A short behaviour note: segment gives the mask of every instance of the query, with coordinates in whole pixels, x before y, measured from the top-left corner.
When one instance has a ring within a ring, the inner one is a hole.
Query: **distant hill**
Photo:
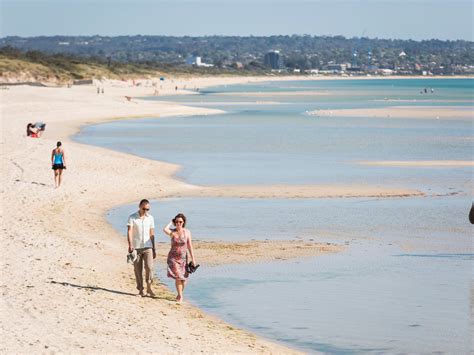
[[[100,36],[64,36],[42,37],[6,37],[0,39],[0,47],[9,46],[25,51],[35,50],[50,53],[74,54],[83,57],[93,57],[122,62],[152,62],[179,65],[185,64],[187,58],[191,56],[200,56],[204,62],[213,64],[218,67],[230,66],[238,61],[245,66],[263,64],[263,57],[269,50],[279,50],[283,57],[286,67],[305,69],[324,69],[328,64],[341,63],[349,63],[355,66],[374,66],[394,69],[398,67],[409,70],[416,70],[415,66],[421,70],[436,70],[440,73],[452,73],[460,70],[461,66],[474,66],[474,42],[459,40],[453,41],[429,40],[420,41],[359,38],[346,38],[342,36],[274,36],[262,37],[214,36],[197,37],[143,36],[138,35],[110,37]]]
[[[431,74],[435,75],[474,74],[474,42],[460,40],[454,41],[428,40],[423,41],[358,38],[347,38],[340,36],[275,36],[261,37],[215,36],[193,37],[149,36],[115,36],[111,37],[91,36],[14,37],[0,38],[0,69],[3,78],[20,73],[30,73],[34,77],[62,81],[76,78],[105,77],[121,77],[129,75],[150,75],[162,72],[205,74],[232,74],[247,75],[267,73],[271,70],[264,61],[264,55],[270,51],[278,50],[281,60],[280,72],[312,72],[359,75],[369,73],[391,73],[403,75]],[[208,63],[212,68],[187,65],[188,58],[197,58],[203,63]]]
[[[70,54],[51,54],[38,51],[30,51],[24,52],[12,47],[2,47],[0,51],[0,83],[31,82],[46,82],[62,84],[83,79],[99,79],[103,78],[114,79],[122,79],[152,77],[158,77],[166,74],[181,75],[227,75],[231,74],[246,75],[256,74],[246,71],[237,71],[232,69],[206,68],[195,68],[188,66],[179,66],[150,62],[119,62],[93,57],[82,57]]]

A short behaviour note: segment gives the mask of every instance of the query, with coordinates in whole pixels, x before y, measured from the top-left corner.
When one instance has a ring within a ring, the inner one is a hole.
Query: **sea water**
[[[466,219],[470,198],[465,196],[421,198],[371,199],[290,199],[188,198],[151,201],[151,213],[156,217],[156,241],[169,243],[169,239],[160,230],[179,210],[188,216],[187,227],[192,231],[195,244],[200,241],[301,240],[344,245],[347,249],[341,253],[295,259],[287,261],[218,266],[210,267],[196,259],[202,265],[189,279],[186,295],[187,300],[208,312],[214,314],[235,325],[308,352],[353,353],[424,353],[429,352],[468,353],[470,348],[470,289],[474,256],[472,252],[472,228]],[[115,208],[107,213],[109,221],[125,236],[127,216],[138,208],[134,204]],[[166,265],[157,264],[156,277],[174,290],[173,280],[166,278]],[[169,245],[159,243],[158,247],[168,250]]]
[[[245,105],[234,105],[228,102],[232,95],[223,96],[215,89],[196,95],[179,96],[176,100],[180,103],[198,105],[201,101],[226,110],[227,114],[208,116],[131,120],[84,127],[76,140],[107,147],[153,159],[180,164],[183,168],[177,175],[192,183],[203,185],[244,184],[381,184],[388,186],[414,188],[422,186],[428,191],[443,193],[467,189],[471,179],[472,168],[441,169],[436,167],[414,168],[379,167],[362,165],[363,161],[396,160],[471,160],[473,136],[472,119],[457,120],[415,119],[377,119],[370,117],[324,117],[310,116],[305,113],[318,108],[363,107],[370,108],[399,105],[406,106],[406,102],[386,102],[380,98],[416,97],[417,104],[430,105],[442,100],[457,101],[448,103],[467,111],[472,109],[472,81],[459,80],[458,87],[452,83],[458,80],[418,80],[417,88],[428,84],[437,87],[434,94],[420,94],[412,87],[401,86],[400,82],[415,86],[414,80],[382,80],[373,82],[369,80],[354,81],[335,81],[269,84],[269,93],[278,92],[283,93],[296,92],[295,86],[309,88],[305,91],[298,88],[300,94],[318,90],[332,95],[270,96],[270,104],[252,105],[252,89],[264,92],[265,86],[245,85],[233,90],[237,93],[246,90],[237,100],[246,101]],[[222,93],[231,94],[228,87],[222,89]]]
[[[455,120],[330,117],[307,116],[308,110],[421,105],[433,107],[450,106],[472,113],[472,79],[420,80],[303,81],[240,85],[200,90],[199,94],[162,98],[188,105],[222,108],[229,113],[212,116],[132,120],[85,127],[75,139],[83,142],[182,165],[179,177],[200,185],[353,183],[419,189],[426,193],[426,197],[379,199],[168,199],[151,203],[158,223],[164,224],[179,211],[186,212],[195,240],[243,241],[252,239],[313,240],[348,245],[343,253],[312,258],[279,262],[210,267],[203,266],[192,276],[186,292],[189,301],[235,325],[249,329],[261,335],[310,352],[353,353],[378,352],[386,353],[423,352],[469,353],[470,347],[470,285],[472,281],[472,226],[468,224],[467,215],[471,203],[472,168],[400,168],[363,166],[360,161],[387,160],[472,160],[472,118]],[[133,212],[136,206],[122,206],[109,212],[109,220],[123,232],[127,215]],[[164,265],[157,265],[157,276],[166,281]]]

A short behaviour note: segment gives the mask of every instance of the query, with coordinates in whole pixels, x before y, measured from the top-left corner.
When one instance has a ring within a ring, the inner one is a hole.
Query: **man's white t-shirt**
[[[140,218],[139,212],[135,212],[134,214],[130,215],[128,221],[127,226],[130,226],[132,229],[132,246],[134,249],[149,248],[153,248],[152,242],[150,236],[150,229],[155,228],[153,216],[147,214],[142,218]]]

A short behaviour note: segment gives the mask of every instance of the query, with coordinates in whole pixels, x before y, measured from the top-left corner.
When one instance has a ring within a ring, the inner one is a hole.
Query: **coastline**
[[[349,75],[293,75],[289,74],[285,75],[279,75],[269,74],[265,76],[253,75],[246,76],[236,75],[229,75],[225,74],[213,76],[195,76],[191,74],[175,74],[171,81],[179,83],[193,83],[197,80],[210,80],[216,83],[224,83],[224,85],[230,85],[234,83],[270,81],[281,81],[294,80],[298,81],[311,80],[362,80],[395,79],[399,80],[408,79],[424,80],[427,79],[474,79],[474,75],[452,75],[448,76],[436,75]],[[0,85],[10,86],[39,84],[45,87],[65,87],[65,83],[58,83],[54,81],[46,82],[26,80],[20,79],[23,77],[7,76],[0,77]],[[149,81],[157,78],[148,77],[144,78],[138,75],[135,79],[141,82]],[[117,82],[130,82],[133,80],[131,75],[127,80],[114,80]],[[215,86],[212,84],[208,84],[204,86]],[[97,82],[102,81],[93,79]]]
[[[0,349],[4,351],[92,351],[193,352],[197,349],[208,352],[231,352],[286,353],[297,352],[233,327],[187,304],[176,306],[169,290],[162,285],[155,286],[160,298],[154,300],[135,297],[133,271],[124,261],[125,240],[105,221],[105,213],[114,206],[138,201],[146,190],[150,199],[185,196],[268,198],[360,197],[364,196],[393,197],[424,195],[422,191],[366,186],[286,186],[223,186],[201,187],[174,179],[178,166],[74,142],[70,138],[82,125],[98,123],[124,118],[215,114],[223,111],[181,106],[173,103],[139,100],[134,97],[150,95],[150,87],[115,86],[107,83],[105,95],[96,95],[95,87],[59,88],[40,88],[18,87],[2,92],[2,163],[4,167],[2,218],[10,224],[2,231],[6,245],[2,283],[2,330],[7,339]],[[288,248],[296,247],[302,257],[344,250],[341,246],[314,243],[295,245],[290,240],[273,244],[272,255],[257,255],[249,260],[248,255],[260,248],[260,243],[199,243],[199,259],[210,263],[214,252],[233,249],[233,257],[214,260],[214,264],[280,260],[288,253]],[[48,164],[50,152],[58,139],[64,143],[68,162],[64,185],[58,190],[53,189],[52,174]],[[39,140],[24,137],[26,122],[42,120],[48,124],[45,135]],[[168,245],[160,243],[159,258],[165,257]],[[188,92],[174,89],[174,85],[168,89],[170,94]],[[207,85],[199,78],[195,80],[200,87]],[[32,335],[27,341],[22,338],[25,332]],[[131,103],[123,97],[133,94]],[[145,308],[147,323],[142,321]],[[219,83],[213,79],[209,85]]]
[[[159,299],[140,298],[135,296],[133,271],[125,262],[126,241],[105,220],[105,212],[114,206],[140,200],[146,193],[148,198],[159,199],[162,195],[195,190],[193,186],[172,178],[178,166],[77,143],[70,138],[82,125],[109,121],[121,117],[171,116],[215,113],[221,111],[179,106],[174,104],[125,99],[125,95],[142,96],[149,94],[150,88],[116,87],[111,84],[103,96],[97,95],[94,87],[44,88],[19,86],[2,91],[2,163],[4,170],[2,185],[2,218],[5,228],[1,232],[5,241],[2,280],[2,330],[5,340],[0,348],[2,352],[89,351],[123,352],[128,351],[155,352],[189,352],[199,350],[213,353],[223,351],[230,352],[287,353],[298,352],[231,326],[187,304],[177,306],[168,290],[163,284],[155,285]],[[67,168],[61,189],[54,190],[52,173],[48,161],[57,140],[62,140],[66,155]],[[24,134],[26,123],[41,120],[48,124],[42,139],[29,139]],[[311,244],[307,255],[339,251],[339,247],[322,250]],[[206,85],[201,79],[197,79],[200,86]],[[239,78],[246,83],[249,78]],[[209,85],[216,84],[214,78]]]

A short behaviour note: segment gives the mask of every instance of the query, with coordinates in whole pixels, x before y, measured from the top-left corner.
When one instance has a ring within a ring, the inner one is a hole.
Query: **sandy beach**
[[[182,107],[172,104],[142,101],[134,98],[153,94],[151,87],[133,86],[128,83],[102,83],[105,90],[104,95],[97,95],[95,86],[64,88],[47,88],[23,86],[8,87],[1,90],[2,110],[2,238],[5,242],[2,278],[2,353],[21,352],[148,352],[169,353],[199,351],[210,353],[226,352],[289,353],[294,351],[233,327],[200,311],[188,304],[176,305],[172,293],[157,280],[157,299],[136,297],[132,267],[125,263],[126,241],[105,220],[105,212],[113,206],[137,201],[144,197],[155,199],[200,188],[172,179],[176,166],[72,142],[69,138],[83,125],[126,117],[156,117],[169,115],[212,114],[217,110]],[[245,253],[234,253],[235,257],[229,262],[251,262],[260,255],[248,258],[259,245],[196,245],[200,263],[204,264],[214,258],[212,250],[245,250]],[[57,140],[62,141],[66,154],[67,168],[61,188],[55,190],[50,165],[51,151]],[[293,248],[307,255],[339,251],[339,246],[307,243],[302,246],[287,242],[279,245],[270,259],[281,259]],[[39,139],[26,138],[25,128],[29,121],[43,121],[47,123],[46,133]],[[211,78],[195,81],[200,87],[222,83],[247,82],[246,78],[224,80]],[[195,83],[187,81],[169,83],[168,92],[175,93],[175,86]],[[168,250],[168,244],[160,244],[159,261]]]
[[[125,263],[126,240],[105,221],[105,213],[114,206],[137,202],[143,198],[155,199],[186,196],[266,198],[369,197],[421,196],[425,192],[397,187],[324,185],[320,186],[222,186],[204,187],[192,185],[174,178],[178,166],[74,142],[69,138],[84,125],[131,117],[155,117],[216,114],[219,110],[179,106],[172,103],[141,100],[137,98],[153,95],[155,89],[145,81],[139,87],[127,82],[106,81],[100,84],[106,93],[98,95],[95,86],[47,87],[14,86],[0,90],[1,98],[2,217],[4,249],[2,280],[2,353],[21,352],[126,352],[133,351],[165,353],[190,352],[291,353],[295,351],[235,328],[202,312],[189,304],[175,305],[173,294],[157,280],[157,299],[136,297],[132,267]],[[201,264],[216,264],[285,260],[289,256],[309,256],[342,251],[344,246],[315,241],[311,242],[280,241],[272,243],[271,253],[258,253],[262,242],[230,243],[196,242],[197,258]],[[269,78],[207,78],[171,80],[160,88],[160,95],[179,94],[212,85],[243,83]],[[62,188],[55,189],[50,164],[51,151],[58,140],[62,141],[66,153],[67,167]],[[27,122],[43,121],[47,123],[46,132],[39,140],[26,137],[25,130]],[[168,250],[167,243],[160,243],[157,262],[162,263]],[[165,222],[157,215],[159,223]]]

